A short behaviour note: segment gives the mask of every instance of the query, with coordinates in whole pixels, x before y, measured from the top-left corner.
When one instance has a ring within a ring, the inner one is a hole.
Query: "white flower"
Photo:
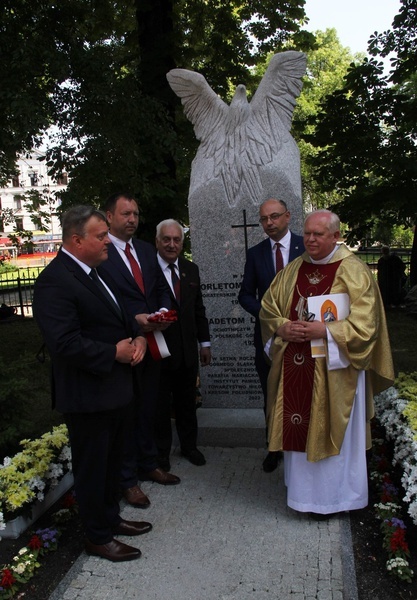
[[[22,440],[21,445],[23,449],[11,458],[7,457],[3,459],[3,464],[0,464],[0,488],[2,492],[0,503],[0,530],[5,529],[4,514],[8,513],[12,514],[15,510],[23,508],[29,509],[34,502],[44,500],[45,491],[56,486],[65,473],[72,470],[70,462],[71,455],[68,449],[68,432],[66,426],[62,424],[53,428],[53,430],[42,435],[39,439],[31,440]],[[15,488],[18,482],[18,489]]]
[[[416,433],[409,428],[408,422],[403,413],[403,412],[409,401],[399,398],[395,388],[390,388],[375,397],[376,415],[385,428],[388,439],[391,439],[394,443],[394,453],[393,464],[399,464],[403,470],[403,474],[401,479],[403,487],[405,491],[404,501],[409,504],[408,511],[415,525],[417,522],[417,443],[414,437]]]
[[[12,565],[12,570],[19,574],[22,574],[25,570],[25,565],[21,563],[14,567]]]
[[[59,460],[62,462],[67,461],[71,461],[72,459],[71,450],[69,446],[64,446],[59,456]]]

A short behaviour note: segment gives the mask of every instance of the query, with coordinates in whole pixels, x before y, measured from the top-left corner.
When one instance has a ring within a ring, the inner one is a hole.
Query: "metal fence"
[[[369,266],[374,274],[377,275],[377,267],[378,261],[382,256],[380,247],[367,247],[355,251],[355,254]],[[405,273],[409,277],[411,254],[411,248],[395,248],[391,247],[390,249],[391,253],[395,253],[401,258],[404,263],[406,268]]]
[[[46,262],[44,258],[35,263],[40,266],[29,266],[24,269],[21,268],[17,271],[6,273],[1,275],[0,284],[0,304],[5,304],[16,309],[16,315],[23,317],[32,315],[32,308],[33,286],[40,272],[51,258]],[[381,250],[377,247],[361,248],[356,251],[356,255],[362,259],[371,269],[375,276],[377,272],[377,263],[381,255]],[[400,256],[406,266],[406,275],[409,275],[411,252],[411,248],[391,248],[391,250]],[[32,259],[31,264],[35,262]]]
[[[30,267],[24,270],[20,269],[17,271],[2,273],[0,280],[0,304],[15,308],[15,314],[21,317],[32,316],[32,301],[34,284],[40,272],[44,267],[38,267]]]

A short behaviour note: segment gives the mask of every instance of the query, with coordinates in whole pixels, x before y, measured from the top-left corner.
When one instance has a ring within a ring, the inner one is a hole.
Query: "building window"
[[[15,221],[16,229],[19,231],[23,231],[23,217],[18,217],[20,218],[16,218]]]
[[[59,185],[67,185],[68,181],[68,177],[67,173],[62,173],[57,179],[58,186]]]
[[[17,175],[12,178],[12,187],[19,187],[20,183],[19,180],[19,176]]]
[[[29,173],[29,175],[32,188],[33,187],[38,185],[38,174],[35,172],[31,173]]]
[[[14,210],[21,210],[22,208],[22,201],[20,197],[16,196],[14,196],[13,201],[14,206]]]

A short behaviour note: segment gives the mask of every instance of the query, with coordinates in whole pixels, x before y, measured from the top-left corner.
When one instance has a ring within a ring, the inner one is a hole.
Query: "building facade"
[[[41,159],[44,155],[41,151],[33,150],[18,157],[18,174],[9,181],[7,186],[0,189],[0,251],[11,244],[8,235],[21,231],[32,232],[33,251],[48,251],[52,251],[61,240],[61,227],[57,212],[60,202],[59,194],[66,189],[68,183],[66,174],[57,180],[48,175],[48,169],[45,161]],[[50,221],[44,229],[38,229],[37,225],[32,222],[28,205],[29,201],[28,192],[37,192],[47,202],[41,209],[48,214]]]

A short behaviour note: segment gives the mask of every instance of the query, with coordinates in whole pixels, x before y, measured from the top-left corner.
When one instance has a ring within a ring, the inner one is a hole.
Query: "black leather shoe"
[[[202,466],[206,464],[206,460],[203,454],[196,448],[195,449],[188,451],[182,451],[182,455],[186,458],[193,464],[197,466]]]
[[[158,483],[162,485],[175,485],[180,483],[180,478],[172,474],[167,472],[160,468],[157,468],[152,471],[144,473],[141,473],[137,476],[143,481],[152,481]]]
[[[113,533],[116,535],[121,535],[134,536],[144,534],[152,530],[152,526],[150,523],[143,521],[127,521],[122,519],[118,525],[113,528]]]
[[[98,545],[91,543],[87,538],[85,541],[85,550],[87,554],[101,557],[114,562],[119,562],[133,560],[139,558],[142,552],[138,549],[127,545],[115,539],[106,544]]]
[[[277,468],[279,461],[282,457],[282,452],[269,452],[263,462],[263,470],[268,473],[272,472]]]

